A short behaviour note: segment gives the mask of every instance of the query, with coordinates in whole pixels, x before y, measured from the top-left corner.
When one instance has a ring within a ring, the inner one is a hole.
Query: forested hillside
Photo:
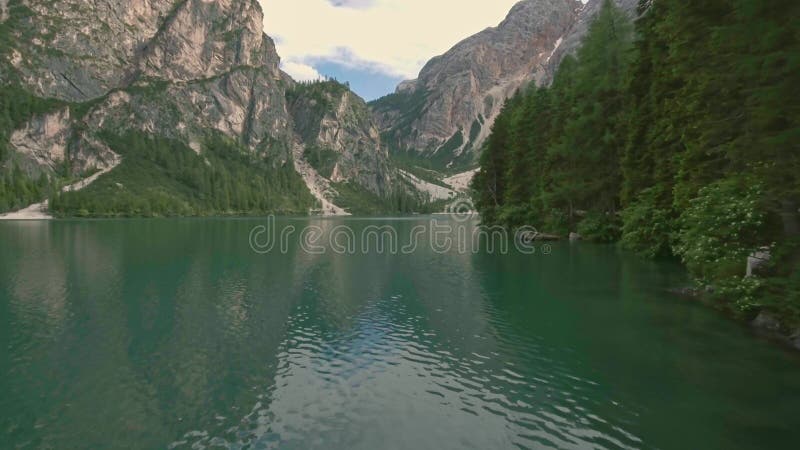
[[[128,217],[202,216],[213,215],[260,215],[271,213],[304,214],[313,204],[313,199],[304,188],[302,181],[292,169],[287,167],[274,167],[262,158],[253,155],[230,139],[219,135],[208,138],[203,154],[199,155],[179,141],[149,136],[142,133],[130,132],[121,136],[106,133],[103,137],[113,150],[123,156],[123,162],[119,167],[84,190],[59,194],[51,198],[50,211],[59,216]]]
[[[712,0],[687,2],[683,0],[641,1],[639,19],[634,25],[608,0],[575,58],[567,56],[550,87],[531,87],[510,100],[496,122],[481,159],[482,170],[473,183],[476,204],[485,222],[510,226],[531,225],[542,231],[561,233],[578,232],[588,239],[621,242],[624,247],[651,257],[679,256],[699,282],[714,286],[715,299],[728,309],[745,314],[765,309],[781,315],[787,322],[800,323],[800,280],[797,212],[800,195],[800,34],[800,3],[792,0]],[[769,246],[771,266],[760,278],[743,278],[747,255]]]
[[[40,99],[22,90],[3,85],[0,89],[0,213],[23,207],[41,200],[55,188],[52,177],[45,173],[41,173],[34,177],[22,170],[16,161],[10,161],[12,152],[8,148],[9,137],[14,129],[27,120],[34,114],[48,111],[60,102]]]

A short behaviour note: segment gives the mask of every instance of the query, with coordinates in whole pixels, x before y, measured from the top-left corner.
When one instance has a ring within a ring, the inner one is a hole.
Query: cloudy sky
[[[323,75],[350,82],[353,89],[364,98],[370,100],[392,92],[399,81],[415,78],[424,64],[432,57],[443,53],[461,40],[487,27],[499,24],[517,0],[261,0],[265,15],[265,30],[276,42],[283,64],[283,69],[298,80],[313,79]]]

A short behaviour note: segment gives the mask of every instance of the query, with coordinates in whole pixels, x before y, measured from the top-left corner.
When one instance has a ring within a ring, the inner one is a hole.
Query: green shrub
[[[206,140],[203,153],[199,155],[179,141],[132,132],[121,135],[103,134],[103,138],[112,149],[123,156],[123,162],[111,172],[101,177],[89,187],[80,191],[61,194],[51,200],[51,209],[57,216],[102,217],[150,217],[224,215],[261,215],[271,213],[305,214],[313,203],[313,199],[299,176],[290,165],[276,168],[268,161],[222,136],[211,136]]]
[[[325,178],[330,178],[339,159],[339,154],[332,150],[315,146],[310,146],[305,149],[304,154],[305,158],[312,167]]]
[[[620,233],[620,220],[615,214],[607,213],[592,212],[580,222],[577,228],[577,232],[586,240],[601,242],[615,242],[619,239]]]
[[[690,207],[682,213],[679,219],[680,230],[674,252],[680,256],[692,274],[703,280],[720,280],[741,275],[745,267],[746,257],[765,244],[766,212],[761,202],[763,190],[759,184],[750,184],[747,179],[735,178],[716,182],[700,190],[697,198],[691,201]]]
[[[622,233],[621,244],[625,248],[650,258],[671,254],[670,241],[670,236],[674,231],[674,218],[670,209],[658,207],[658,200],[661,194],[656,187],[644,190],[635,201],[622,212]]]

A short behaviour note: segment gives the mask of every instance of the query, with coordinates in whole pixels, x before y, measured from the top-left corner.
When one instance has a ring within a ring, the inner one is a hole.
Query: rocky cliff
[[[68,159],[74,173],[107,167],[118,159],[100,139],[102,132],[138,131],[182,141],[200,154],[210,135],[222,135],[270,161],[274,167],[291,166],[296,143],[316,143],[336,149],[342,157],[336,177],[358,182],[377,194],[388,190],[385,181],[391,178],[377,132],[363,103],[348,90],[321,115],[318,140],[301,139],[294,132],[311,126],[306,121],[295,127],[294,117],[304,120],[303,114],[292,114],[287,106],[287,91],[295,83],[279,69],[280,60],[272,40],[262,31],[263,15],[258,0],[61,0],[56,8],[51,0],[2,0],[3,24],[0,49],[0,75],[4,84],[15,85],[37,97],[59,99],[57,109],[36,115],[14,132],[10,142],[16,159],[23,167],[53,169]],[[307,100],[295,99],[295,112],[301,111]]]
[[[389,154],[381,142],[380,134],[366,103],[345,86],[333,81],[308,84],[296,84],[288,91],[289,107],[296,132],[306,146],[310,157],[324,153],[328,155],[327,167],[323,169],[323,176],[335,183],[354,180],[370,191],[382,196],[389,195],[392,191],[395,176],[389,166]]]
[[[386,148],[428,158],[443,167],[471,166],[506,98],[530,82],[547,83],[565,55],[575,50],[602,0],[592,0],[586,5],[576,0],[525,0],[516,5],[501,24],[462,41],[444,55],[434,58],[423,68],[418,79],[401,83],[396,93],[370,104],[371,109],[345,86],[334,83],[297,84],[279,69],[280,61],[273,42],[262,30],[263,13],[257,0],[61,0],[55,8],[52,0],[0,0],[0,82],[42,98],[52,99],[50,108],[36,113],[6,133],[13,160],[31,173],[69,168],[75,174],[111,167],[120,160],[104,142],[103,133],[121,134],[131,130],[179,140],[201,155],[210,137],[221,135],[241,148],[266,159],[273,167],[295,167],[321,202],[337,197],[330,184],[353,181],[377,196],[388,196],[403,183],[391,166]],[[638,0],[615,0],[628,10],[633,10]]]
[[[574,54],[577,50],[588,31],[590,24],[599,13],[604,0],[589,0],[584,7],[580,8],[574,24],[563,38],[561,43],[554,53],[547,65],[545,75],[540,82],[546,84],[550,83],[560,64],[566,55]],[[628,13],[631,17],[635,17],[638,13],[638,7],[641,0],[614,0],[615,4],[624,11]]]
[[[20,9],[8,25],[11,44],[4,54],[7,77],[37,96],[62,100],[72,106],[34,119],[15,134],[24,133],[11,143],[24,156],[35,156],[41,163],[49,152],[52,166],[68,155],[80,163],[94,164],[107,158],[92,144],[98,131],[134,129],[182,140],[200,152],[204,137],[210,132],[218,132],[236,140],[248,148],[276,158],[276,164],[285,164],[290,158],[291,125],[285,103],[284,82],[274,44],[261,30],[262,12],[256,0],[224,0],[212,2],[200,0],[66,0],[56,8],[47,0],[29,0],[13,7]],[[69,138],[70,151],[64,151],[66,134]],[[79,171],[90,168],[78,163],[74,168]],[[45,128],[37,127],[37,123],[54,124]]]
[[[385,139],[394,151],[408,152],[434,161],[440,168],[471,165],[483,142],[490,133],[491,125],[506,101],[518,89],[532,82],[548,83],[563,57],[576,49],[592,18],[596,15],[603,0],[591,0],[586,5],[576,0],[525,0],[516,4],[499,26],[487,29],[459,43],[446,53],[433,59],[425,65],[417,79],[401,83],[395,93],[370,103]],[[638,0],[616,0],[627,10],[634,10]]]

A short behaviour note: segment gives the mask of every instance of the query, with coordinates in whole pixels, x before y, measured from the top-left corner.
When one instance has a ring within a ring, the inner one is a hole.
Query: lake
[[[580,243],[530,244],[523,249],[458,244],[461,226],[471,230],[475,223],[423,216],[403,219],[216,219],[34,222],[0,223],[0,448],[141,448],[424,449],[603,448],[718,449],[795,448],[800,436],[800,358],[703,306],[672,296],[666,290],[688,283],[678,263],[647,261],[609,246]],[[385,226],[396,231],[399,245],[349,239]],[[439,237],[454,244],[448,251],[429,239],[439,224],[455,226]],[[304,237],[286,230],[301,230],[314,226]]]

